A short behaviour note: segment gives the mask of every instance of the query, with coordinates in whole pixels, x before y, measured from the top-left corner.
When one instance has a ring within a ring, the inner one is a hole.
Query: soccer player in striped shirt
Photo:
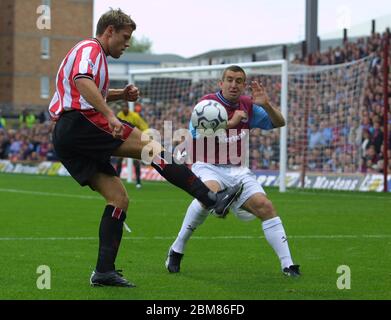
[[[81,41],[70,50],[60,65],[56,80],[56,90],[49,107],[50,116],[56,123],[53,132],[53,143],[58,158],[77,182],[82,186],[88,185],[104,197],[106,204],[99,228],[99,247],[97,265],[90,278],[91,286],[113,286],[134,287],[115,268],[115,261],[122,236],[122,231],[129,200],[126,190],[110,163],[110,156],[140,158],[142,154],[150,154],[151,164],[165,179],[184,190],[199,200],[215,215],[225,215],[231,203],[238,197],[242,188],[241,183],[222,192],[214,193],[185,166],[176,164],[169,152],[165,151],[159,143],[142,138],[142,132],[124,121],[120,121],[106,103],[115,100],[136,101],[139,96],[139,89],[131,84],[122,89],[110,90],[106,57],[119,58],[129,45],[132,33],[136,28],[135,22],[126,14],[120,10],[111,9],[100,17],[97,25],[96,38]]]

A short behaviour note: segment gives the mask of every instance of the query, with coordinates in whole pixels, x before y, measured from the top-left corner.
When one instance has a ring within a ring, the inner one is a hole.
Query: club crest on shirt
[[[92,69],[96,66],[94,65],[91,59],[86,60],[88,61],[88,63]]]

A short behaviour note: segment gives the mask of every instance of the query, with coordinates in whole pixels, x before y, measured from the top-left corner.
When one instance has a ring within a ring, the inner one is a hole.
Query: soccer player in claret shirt
[[[293,263],[283,225],[272,203],[267,197],[262,187],[257,181],[255,176],[243,162],[236,161],[237,156],[244,160],[244,153],[250,151],[242,147],[241,140],[248,136],[249,130],[253,128],[268,130],[284,126],[285,121],[280,111],[271,105],[269,98],[263,86],[255,80],[251,82],[252,97],[243,96],[246,85],[246,75],[244,70],[238,66],[229,66],[224,71],[219,85],[221,90],[215,94],[206,95],[202,99],[210,99],[218,101],[226,108],[229,120],[227,125],[228,131],[226,146],[229,150],[234,150],[236,154],[229,152],[223,154],[219,153],[221,141],[216,142],[215,153],[212,160],[208,155],[200,154],[203,158],[194,163],[192,167],[193,172],[212,190],[217,191],[228,186],[233,185],[239,181],[243,182],[243,192],[232,205],[231,209],[238,218],[244,220],[250,220],[256,217],[262,221],[262,226],[266,239],[273,249],[280,260],[282,272],[286,275],[296,277],[300,275],[299,266]],[[176,273],[180,271],[180,264],[184,254],[186,244],[197,227],[203,223],[207,216],[207,212],[197,200],[193,200],[188,209],[178,236],[170,247],[166,261],[166,266],[169,272]],[[193,142],[197,142],[197,135],[190,122],[190,128],[193,134]],[[194,152],[198,143],[194,143],[193,155],[198,158],[198,150]]]
[[[134,285],[123,277],[115,268],[115,261],[122,237],[123,225],[128,207],[128,196],[125,188],[110,163],[110,156],[140,158],[142,154],[150,155],[150,163],[165,179],[184,190],[199,200],[215,215],[224,215],[233,201],[237,198],[243,187],[239,184],[216,194],[205,185],[184,165],[179,165],[174,162],[171,154],[158,143],[142,138],[142,132],[124,121],[120,121],[108,106],[106,102],[117,100],[136,101],[139,96],[139,89],[131,84],[122,89],[110,90],[106,57],[119,58],[129,45],[132,33],[137,28],[131,17],[120,10],[111,9],[100,17],[97,25],[96,38],[81,41],[70,50],[60,65],[56,80],[56,90],[49,107],[50,115],[56,122],[53,132],[53,143],[58,158],[76,181],[82,186],[88,185],[103,196],[107,204],[103,212],[99,230],[99,248],[96,268],[91,275],[90,282],[92,286],[114,286],[133,287]]]

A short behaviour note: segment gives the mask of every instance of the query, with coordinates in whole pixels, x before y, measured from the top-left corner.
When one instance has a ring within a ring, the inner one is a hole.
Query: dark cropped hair
[[[244,73],[243,74],[244,76],[244,80],[246,80],[246,74],[244,70],[240,67],[236,65],[232,65],[230,66],[225,69],[224,70],[222,77],[222,81],[223,79],[224,81],[227,71],[238,72]]]
[[[100,18],[97,24],[96,33],[97,36],[102,35],[108,26],[112,25],[117,32],[124,28],[126,27],[124,26],[130,26],[133,31],[136,30],[136,23],[132,20],[130,16],[126,14],[120,9],[115,10],[111,8],[110,9],[110,10],[103,14]]]

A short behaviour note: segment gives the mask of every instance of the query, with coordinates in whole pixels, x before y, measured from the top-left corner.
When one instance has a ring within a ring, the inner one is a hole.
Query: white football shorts
[[[192,165],[192,170],[196,176],[198,176],[203,182],[212,180],[217,181],[222,189],[233,186],[240,182],[243,184],[243,191],[238,199],[232,204],[231,209],[237,218],[244,221],[250,221],[256,218],[256,216],[240,207],[254,194],[259,193],[266,194],[260,183],[256,180],[256,176],[249,168],[227,165],[215,165],[202,162],[197,162]]]

